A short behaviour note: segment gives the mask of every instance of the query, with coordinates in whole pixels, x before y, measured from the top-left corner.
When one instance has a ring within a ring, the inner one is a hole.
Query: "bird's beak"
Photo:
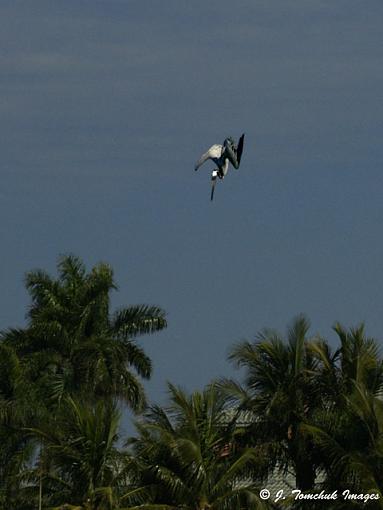
[[[212,180],[211,196],[211,201],[213,201],[215,187],[216,181],[216,176],[214,177],[212,177],[211,182]]]

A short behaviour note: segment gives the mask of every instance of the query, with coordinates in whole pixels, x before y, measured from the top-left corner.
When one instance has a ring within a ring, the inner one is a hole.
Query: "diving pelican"
[[[235,169],[239,168],[242,155],[245,134],[242,134],[237,145],[233,138],[229,137],[225,139],[222,145],[218,144],[212,145],[201,157],[194,167],[196,172],[203,163],[210,159],[218,166],[212,171],[211,178],[212,185],[211,192],[211,200],[213,200],[215,186],[217,177],[222,180],[226,176],[230,162]]]

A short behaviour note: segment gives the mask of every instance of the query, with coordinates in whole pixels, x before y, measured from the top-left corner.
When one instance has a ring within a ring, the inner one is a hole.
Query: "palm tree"
[[[297,487],[303,490],[312,489],[315,483],[317,463],[316,452],[310,440],[302,429],[302,425],[311,418],[322,401],[322,397],[316,388],[314,376],[317,363],[310,349],[310,342],[307,336],[310,322],[301,315],[291,324],[285,341],[276,331],[266,329],[259,333],[254,342],[243,341],[234,346],[228,359],[245,370],[245,382],[244,387],[233,381],[224,380],[219,383],[243,411],[247,410],[253,418],[245,431],[245,441],[259,448],[267,448],[271,459],[271,469],[277,466],[282,470],[292,469],[295,474]]]
[[[16,399],[4,399],[0,388],[0,415],[22,407],[20,402],[34,402],[34,412],[30,414],[28,420],[18,422],[18,434],[25,438],[25,433],[20,430],[24,422],[37,429],[47,423],[54,427],[54,421],[62,403],[69,396],[81,398],[94,406],[100,399],[107,399],[113,396],[129,405],[135,412],[145,407],[145,395],[139,377],[150,378],[152,368],[151,361],[136,341],[138,336],[153,333],[166,328],[165,313],[159,307],[144,305],[126,307],[110,313],[110,292],[116,288],[112,270],[107,264],[98,264],[88,274],[80,258],[72,256],[60,257],[58,265],[58,278],[54,279],[43,270],[32,271],[26,274],[26,287],[32,299],[26,328],[11,329],[1,334],[0,347],[13,353],[23,377],[25,391],[20,391]],[[41,442],[39,448],[39,473],[45,472],[47,455]],[[28,489],[33,489],[33,484],[24,483]],[[31,475],[32,483],[34,474],[32,469]],[[26,477],[29,470],[24,470]]]
[[[11,329],[3,334],[3,341],[14,348],[27,367],[30,379],[39,386],[42,398],[57,405],[64,396],[81,394],[93,399],[113,395],[124,401],[137,411],[145,406],[145,395],[138,377],[150,378],[152,367],[150,359],[136,343],[136,337],[160,331],[166,327],[165,313],[159,307],[144,305],[126,307],[110,314],[110,292],[116,288],[111,267],[101,262],[87,274],[83,261],[73,256],[60,257],[58,265],[59,278],[53,279],[43,270],[32,271],[26,274],[26,287],[33,301],[28,314],[28,326],[24,329]]]
[[[34,447],[27,437],[22,428],[31,418],[38,408],[34,399],[33,390],[25,383],[21,364],[15,352],[8,346],[0,344],[0,474],[0,508],[7,508],[16,507],[22,509],[28,508],[20,495],[22,480],[21,475],[32,460]]]
[[[374,494],[379,497],[362,506],[370,509],[383,508],[383,440],[383,404],[381,399],[373,395],[362,385],[354,383],[354,390],[345,400],[346,404],[341,408],[335,408],[325,411],[320,418],[319,425],[311,424],[305,424],[304,429],[312,438],[321,455],[321,468],[326,475],[320,488],[328,492],[337,490],[340,495],[345,491],[349,491],[354,494]],[[334,509],[343,509],[351,508],[353,503],[359,508],[361,503],[341,500],[334,504]]]
[[[110,510],[118,508],[119,492],[125,490],[126,477],[123,476],[125,467],[124,456],[117,448],[120,415],[115,402],[103,399],[94,404],[74,400],[68,397],[62,403],[54,420],[38,428],[28,429],[31,435],[38,438],[44,445],[40,460],[44,467],[43,475],[44,481],[44,506],[59,508],[76,508],[86,510]],[[34,471],[35,487],[39,484],[41,473],[38,467]]]
[[[129,442],[136,464],[136,487],[122,497],[121,503],[132,509],[151,510],[181,509],[188,510],[210,510],[255,509],[268,507],[258,498],[259,490],[253,480],[253,476],[260,476],[262,463],[252,448],[237,448],[235,442],[235,428],[228,421],[225,399],[213,385],[202,392],[198,392],[188,395],[179,388],[169,384],[170,404],[166,409],[155,405],[147,412],[144,420],[137,425],[139,436]]]
[[[322,466],[326,474],[324,486],[330,489],[350,489],[361,492],[376,491],[382,496],[383,486],[383,405],[382,401],[383,389],[383,364],[376,341],[365,336],[363,325],[347,330],[337,323],[334,328],[340,340],[340,346],[334,353],[323,341],[312,344],[312,350],[318,361],[317,374],[318,385],[326,400],[326,404],[311,423],[307,423],[304,428],[311,435],[321,454]],[[374,502],[372,506],[382,508],[383,504]]]
[[[383,361],[379,353],[378,343],[375,339],[366,337],[363,324],[355,328],[346,329],[337,322],[333,329],[337,334],[341,345],[333,352],[327,342],[320,339],[311,343],[310,348],[314,357],[318,360],[316,381],[320,388],[322,393],[326,394],[327,400],[337,406],[341,406],[345,398],[353,391],[355,383],[363,385],[373,393],[381,391],[383,387]]]

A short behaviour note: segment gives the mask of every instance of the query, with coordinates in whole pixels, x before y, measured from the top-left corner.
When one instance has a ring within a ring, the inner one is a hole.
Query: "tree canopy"
[[[294,474],[296,487],[304,493],[348,490],[357,494],[376,494],[379,498],[368,502],[336,500],[327,506],[333,510],[363,507],[368,510],[383,509],[383,361],[378,341],[366,335],[364,325],[348,329],[338,323],[333,326],[339,342],[335,346],[319,335],[310,335],[310,322],[302,315],[293,320],[285,336],[271,329],[262,329],[254,338],[233,344],[228,360],[243,372],[243,380],[225,379],[214,381],[203,389],[187,392],[169,382],[167,405],[148,404],[143,384],[152,374],[152,362],[140,344],[140,336],[156,334],[167,327],[166,314],[160,307],[147,304],[132,305],[111,311],[110,294],[117,289],[111,266],[102,262],[88,271],[78,257],[70,255],[59,258],[56,278],[40,269],[26,273],[25,285],[31,299],[25,327],[5,329],[0,337],[0,508],[23,510],[217,510],[277,508],[308,508],[306,501],[275,501],[275,493],[267,501],[260,498],[260,489],[287,472]],[[136,413],[136,434],[128,438],[121,436],[121,411],[129,409]],[[323,508],[322,502],[310,501],[310,509]]]

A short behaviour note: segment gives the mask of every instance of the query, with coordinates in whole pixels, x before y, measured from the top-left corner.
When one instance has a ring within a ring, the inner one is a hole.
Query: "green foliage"
[[[146,490],[141,494],[137,504],[142,503],[143,494],[147,503],[136,507],[141,509],[178,508],[204,510],[208,509],[227,510],[234,508],[263,508],[267,506],[258,498],[259,490],[254,482],[254,477],[259,477],[262,470],[262,463],[253,448],[237,448],[235,444],[235,428],[227,422],[226,400],[216,387],[210,386],[201,393],[197,392],[188,395],[179,388],[169,384],[170,405],[165,408],[154,406],[147,412],[143,421],[137,424],[139,436],[129,442],[137,465],[136,487]],[[131,504],[136,501],[128,494],[125,499]]]
[[[124,465],[123,456],[116,447],[120,415],[114,402],[102,399],[93,405],[66,397],[53,420],[48,421],[39,428],[27,430],[33,436],[39,438],[43,447],[35,474],[35,483],[41,475],[45,494],[45,504],[51,506],[67,504],[76,505],[80,508],[87,508],[96,510],[107,510],[115,508],[118,500],[119,482],[119,477]]]
[[[309,325],[307,319],[302,316],[296,319],[288,331],[286,341],[274,330],[263,330],[257,336],[255,342],[244,341],[234,346],[228,358],[238,366],[245,368],[245,384],[243,388],[231,381],[221,381],[220,385],[242,409],[247,411],[256,418],[244,432],[245,440],[262,451],[266,448],[270,459],[270,471],[277,467],[283,470],[291,469],[295,471],[298,487],[306,489],[313,484],[317,465],[316,452],[312,444],[302,431],[301,425],[309,419],[321,403],[321,395],[316,391],[315,374],[317,363],[310,348],[310,342],[307,336]]]
[[[117,289],[110,266],[100,263],[88,272],[79,257],[67,256],[59,259],[57,279],[39,269],[26,274],[25,284],[31,298],[26,327],[9,329],[0,336],[0,508],[30,510],[38,508],[62,510],[221,510],[271,508],[269,504],[259,499],[259,488],[276,469],[295,472],[297,487],[310,492],[348,489],[360,493],[377,492],[383,496],[383,361],[376,340],[366,337],[363,325],[348,330],[337,323],[334,327],[340,345],[334,349],[321,337],[309,337],[309,322],[303,315],[295,319],[284,337],[272,330],[262,330],[253,341],[242,341],[232,348],[229,359],[245,372],[244,383],[225,379],[191,395],[169,383],[169,405],[147,407],[141,380],[151,377],[152,363],[138,342],[141,335],[153,334],[167,328],[165,313],[157,306],[135,305],[110,312],[110,293]],[[137,424],[137,436],[128,440],[126,451],[117,448],[120,410],[124,405],[144,414]],[[338,501],[331,506],[332,510],[357,507],[356,503]],[[366,510],[383,508],[383,497],[379,501],[363,504]],[[307,507],[304,501],[295,503],[294,507]],[[311,509],[323,508],[311,501]]]
[[[322,345],[313,347],[319,361],[318,378],[327,403],[320,411],[312,422],[305,425],[304,429],[310,434],[321,453],[322,467],[327,475],[322,486],[329,488],[350,489],[360,493],[377,492],[382,496],[383,486],[383,403],[381,398],[383,387],[383,370],[377,342],[373,339],[365,337],[363,326],[346,330],[338,324],[334,328],[340,338],[340,347],[333,355]],[[383,500],[366,504],[367,508],[382,508]],[[331,381],[331,385],[326,386],[323,381]]]
[[[266,329],[258,335],[255,342],[242,342],[234,347],[229,358],[245,370],[245,382],[243,387],[234,381],[221,381],[220,386],[253,420],[242,431],[244,440],[258,448],[267,448],[272,468],[291,469],[295,472],[297,486],[304,490],[314,491],[323,488],[330,490],[350,489],[361,492],[382,492],[383,453],[382,448],[383,417],[382,410],[383,370],[376,340],[365,337],[363,325],[348,331],[337,323],[334,328],[340,340],[340,347],[333,352],[326,340],[318,337],[310,339],[306,337],[309,325],[305,318],[299,316],[288,331],[287,339],[283,340],[277,333]],[[375,508],[377,503],[369,502],[367,508]],[[321,484],[316,483],[320,473]],[[337,503],[334,507],[339,508],[341,504]]]
[[[60,258],[58,265],[59,279],[54,279],[42,270],[29,272],[26,276],[26,287],[33,301],[28,314],[29,322],[27,329],[12,329],[4,334],[4,342],[13,347],[25,365],[28,377],[39,389],[43,400],[55,406],[67,395],[82,395],[89,399],[100,398],[113,395],[123,400],[135,410],[141,410],[145,405],[145,395],[138,377],[149,378],[151,374],[151,361],[135,341],[138,335],[155,333],[166,327],[165,313],[159,308],[145,305],[132,306],[110,313],[110,292],[116,288],[112,270],[107,264],[98,264],[88,273],[80,259],[72,255]]]
[[[22,510],[66,502],[88,508],[103,510],[116,508],[115,500],[121,481],[117,479],[123,463],[121,454],[115,449],[116,433],[119,419],[114,402],[125,403],[137,412],[145,407],[146,401],[140,378],[150,378],[152,362],[135,340],[139,335],[152,334],[166,328],[165,312],[158,307],[139,304],[110,313],[110,292],[116,289],[111,268],[106,264],[98,264],[88,273],[82,261],[75,256],[66,256],[59,259],[57,280],[42,270],[28,272],[24,282],[31,298],[26,327],[9,329],[1,334],[0,345],[0,440],[2,444],[0,452],[0,507]]]

